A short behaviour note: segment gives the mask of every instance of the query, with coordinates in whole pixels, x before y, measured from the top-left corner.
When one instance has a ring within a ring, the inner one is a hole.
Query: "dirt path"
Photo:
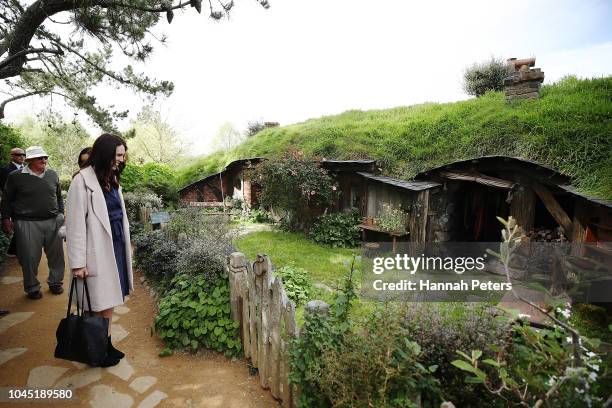
[[[21,270],[15,258],[9,258],[0,277],[0,308],[11,310],[10,314],[0,319],[0,387],[38,387],[50,389],[73,388],[76,395],[75,400],[62,402],[53,406],[83,406],[119,408],[144,407],[266,408],[279,406],[268,392],[260,388],[257,377],[249,376],[245,360],[230,361],[223,356],[212,353],[193,355],[180,353],[164,358],[157,357],[163,343],[151,332],[155,313],[154,302],[140,282],[139,275],[135,276],[135,291],[123,307],[117,308],[113,323],[113,344],[127,355],[118,366],[110,368],[97,368],[54,358],[55,330],[66,309],[68,286],[65,278],[65,294],[53,296],[43,285],[43,299],[29,300],[23,292]],[[44,283],[49,273],[44,256],[40,266],[39,280]],[[19,407],[39,407],[48,405],[51,401],[20,403]],[[10,405],[0,402],[0,406]]]

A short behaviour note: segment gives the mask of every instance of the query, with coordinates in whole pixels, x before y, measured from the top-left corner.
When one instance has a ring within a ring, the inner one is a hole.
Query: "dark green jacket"
[[[2,219],[10,218],[20,220],[29,220],[33,221],[53,218],[64,212],[64,205],[62,197],[59,178],[56,172],[48,168],[42,178],[35,176],[23,171],[16,171],[9,174],[6,183],[2,196],[2,200],[0,204],[0,211]]]

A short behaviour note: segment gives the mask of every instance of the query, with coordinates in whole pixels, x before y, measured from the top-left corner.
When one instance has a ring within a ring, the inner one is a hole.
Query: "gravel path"
[[[51,406],[82,406],[119,408],[142,407],[266,408],[280,406],[266,390],[260,388],[257,377],[249,376],[246,361],[229,359],[215,353],[203,352],[194,355],[179,353],[163,358],[157,357],[164,345],[152,331],[155,303],[140,282],[140,276],[135,275],[135,291],[122,307],[117,307],[113,322],[113,344],[127,355],[118,366],[107,368],[97,368],[54,358],[55,331],[60,320],[65,315],[69,285],[65,282],[65,293],[55,297],[43,286],[43,299],[30,301],[23,293],[21,271],[15,258],[9,258],[0,277],[0,308],[11,310],[10,314],[0,318],[0,389],[20,387],[55,389],[74,389],[75,399]],[[48,273],[44,255],[39,271],[39,280],[45,283]],[[22,407],[38,407],[50,405],[52,400],[18,404]],[[4,401],[0,398],[0,406],[5,406]]]

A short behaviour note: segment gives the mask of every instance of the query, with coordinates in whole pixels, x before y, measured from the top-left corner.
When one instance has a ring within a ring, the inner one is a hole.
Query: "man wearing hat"
[[[21,265],[24,279],[24,289],[29,299],[40,299],[42,296],[40,284],[37,278],[38,270],[43,248],[47,257],[49,270],[48,285],[53,294],[63,294],[64,261],[62,239],[57,232],[64,222],[64,207],[58,175],[52,170],[47,168],[48,154],[39,146],[33,146],[26,149],[26,166],[19,171],[14,171],[8,175],[0,206],[3,231],[8,234],[14,232],[17,248],[17,257]]]

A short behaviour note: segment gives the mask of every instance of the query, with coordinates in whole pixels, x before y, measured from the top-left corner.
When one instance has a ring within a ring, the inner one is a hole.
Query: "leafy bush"
[[[237,356],[241,354],[241,344],[238,332],[239,324],[232,320],[230,312],[229,283],[226,277],[220,278],[211,286],[205,276],[178,275],[172,279],[170,291],[161,300],[159,306],[159,312],[155,320],[155,325],[160,337],[166,343],[166,350],[162,351],[162,355],[168,354],[170,350],[189,348],[195,351],[202,346],[223,353],[227,356]]]
[[[314,224],[312,228],[309,232],[309,236],[316,242],[323,245],[327,245],[336,248],[352,248],[358,245],[360,238],[360,230],[358,226],[361,220],[358,210],[344,213],[334,213],[321,215]]]
[[[162,283],[165,280],[169,280],[175,276],[177,270],[176,266],[180,249],[178,244],[174,241],[166,237],[161,231],[157,230],[142,234],[136,237],[135,242],[135,254],[134,258],[136,266],[145,273],[148,278],[158,283]]]
[[[432,373],[437,370],[437,366],[426,367],[421,363],[422,357],[421,348],[418,343],[410,339],[410,334],[403,324],[402,313],[389,305],[377,308],[372,315],[365,318],[361,325],[362,329],[345,333],[339,348],[326,348],[321,359],[325,369],[321,371],[321,388],[333,407],[373,407],[388,408],[421,406],[419,402],[421,393],[425,394],[427,402],[439,402],[440,391],[437,382]]]
[[[68,191],[69,188],[72,181],[72,177],[60,176],[60,187],[61,191]]]
[[[266,223],[275,222],[272,216],[269,212],[264,209],[256,208],[257,209],[252,209],[247,213],[245,214],[244,218],[248,221],[259,223]]]
[[[140,214],[139,212],[141,207],[149,208],[153,211],[158,211],[162,209],[163,205],[161,198],[151,191],[146,191],[141,190],[133,192],[127,192],[123,193],[127,216],[130,222],[140,222]]]
[[[314,160],[304,159],[294,153],[293,157],[283,157],[279,159],[266,161],[258,165],[252,179],[261,186],[261,192],[259,198],[262,205],[285,213],[289,227],[294,230],[307,228],[311,225],[315,214],[330,204],[332,199],[332,180],[327,171],[319,167]]]
[[[595,395],[598,385],[597,381],[602,360],[585,346],[594,347],[600,343],[585,338],[581,345],[576,349],[581,359],[581,366],[575,364],[571,333],[560,326],[555,325],[554,329],[534,329],[527,323],[518,322],[513,325],[513,329],[516,334],[513,339],[502,347],[494,347],[495,358],[481,359],[483,353],[480,349],[472,350],[471,356],[462,351],[457,352],[462,359],[454,360],[453,364],[465,372],[467,382],[479,384],[502,403],[506,404],[528,406],[558,406],[571,407],[600,405],[603,401]]]
[[[176,239],[183,237],[201,237],[212,243],[217,242],[221,244],[223,248],[229,248],[237,232],[232,228],[229,220],[226,216],[214,215],[208,214],[206,209],[190,208],[182,208],[172,213],[171,219],[165,229],[168,234]]]
[[[490,61],[475,64],[465,70],[464,75],[464,82],[463,86],[466,93],[478,97],[483,95],[488,91],[499,91],[503,90],[503,82],[510,72],[508,64],[503,60],[492,57]]]
[[[25,151],[26,143],[24,139],[19,130],[13,127],[0,123],[0,165],[4,166],[10,162],[10,150],[16,147],[23,148]]]
[[[213,284],[225,274],[226,257],[231,251],[231,244],[222,241],[197,237],[184,242],[177,261],[176,265],[179,272],[190,276],[202,276],[208,284]]]
[[[291,264],[278,269],[276,272],[282,279],[283,286],[288,297],[298,306],[303,304],[308,300],[309,300],[312,293],[312,282],[309,273],[304,269]]]
[[[440,382],[445,398],[452,401],[458,406],[487,406],[489,398],[484,391],[472,384],[464,384],[464,374],[451,363],[457,358],[456,350],[488,349],[490,345],[502,345],[509,335],[509,326],[495,318],[495,312],[483,304],[470,304],[448,303],[446,304],[410,304],[405,306],[405,327],[410,334],[411,340],[415,341],[422,347],[422,363],[427,366],[435,365],[439,367],[436,373],[436,377]],[[486,357],[493,356],[490,351]]]

